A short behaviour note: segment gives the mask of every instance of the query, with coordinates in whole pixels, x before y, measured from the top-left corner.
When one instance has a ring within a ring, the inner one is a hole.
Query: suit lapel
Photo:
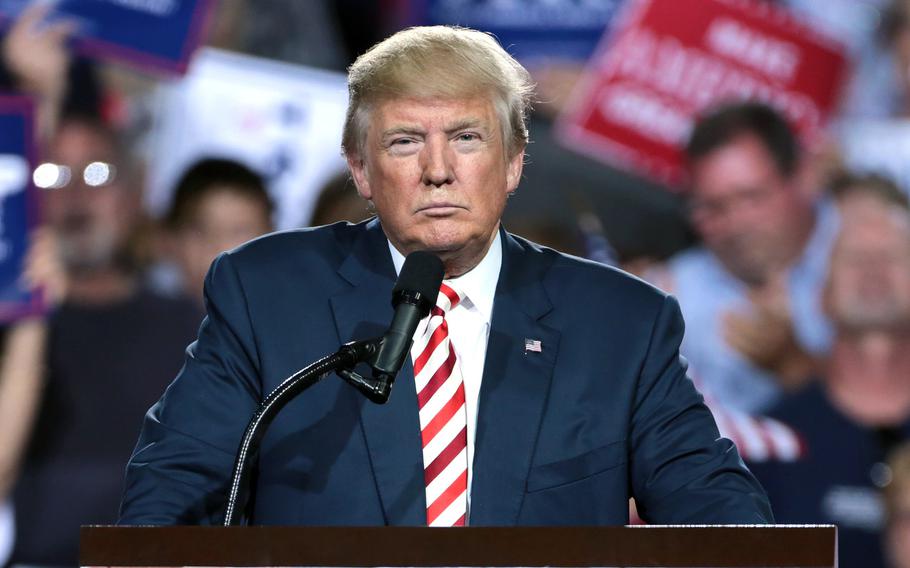
[[[513,525],[517,522],[558,349],[560,336],[558,332],[542,324],[540,320],[552,307],[541,283],[546,266],[531,258],[520,243],[503,231],[503,265],[497,289],[481,388],[476,428],[470,515],[469,522],[473,525]],[[540,341],[538,352],[536,343],[526,349],[525,340]]]
[[[411,363],[409,357],[397,378],[389,401],[383,405],[374,404],[361,397],[361,423],[376,484],[383,507],[386,523],[392,525],[420,525],[426,522],[422,455],[416,394]],[[396,277],[387,242],[378,221],[374,219],[366,225],[366,231],[355,244],[352,251],[339,270],[339,274],[352,284],[351,289],[333,297],[331,303],[340,342],[375,337],[384,333],[392,318],[391,293]]]

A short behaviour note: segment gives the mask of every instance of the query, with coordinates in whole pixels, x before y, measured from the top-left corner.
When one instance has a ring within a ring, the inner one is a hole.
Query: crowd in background
[[[850,28],[855,75],[824,143],[806,148],[777,110],[753,101],[726,102],[704,110],[684,150],[690,178],[683,196],[564,149],[555,142],[552,123],[578,75],[578,67],[558,61],[533,67],[541,101],[530,125],[532,139],[525,176],[505,215],[506,228],[553,248],[620,266],[677,296],[688,326],[682,348],[691,375],[714,412],[722,435],[731,438],[768,492],[778,523],[837,523],[842,567],[910,566],[910,190],[885,176],[849,170],[838,150],[838,140],[850,139],[850,118],[867,115],[905,121],[910,111],[910,1],[842,0],[824,14],[817,3],[793,1],[789,7],[817,25]],[[145,172],[156,165],[139,142],[148,123],[142,111],[155,79],[77,56],[67,50],[68,22],[42,24],[47,7],[29,8],[2,40],[2,80],[6,89],[35,96],[41,161],[67,167],[72,175],[40,193],[41,223],[32,236],[22,279],[45,295],[50,309],[43,315],[15,322],[4,330],[0,363],[0,504],[0,561],[36,565],[77,565],[78,525],[116,523],[123,471],[143,417],[179,369],[205,311],[202,288],[208,266],[217,254],[275,229],[275,201],[261,172],[215,152],[191,165],[175,183],[167,213],[157,218],[144,209]],[[209,45],[296,64],[341,71],[361,52],[396,28],[381,2],[249,0],[217,3],[207,36]],[[371,213],[342,171],[319,194],[308,226],[363,220]],[[838,9],[854,4],[876,11],[878,25],[857,31],[836,17]],[[110,166],[102,183],[91,183],[90,163]]]

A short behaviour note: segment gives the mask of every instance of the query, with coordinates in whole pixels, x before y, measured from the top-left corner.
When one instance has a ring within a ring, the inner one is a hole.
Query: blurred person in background
[[[890,479],[884,490],[884,502],[886,513],[886,529],[885,542],[888,565],[892,568],[910,568],[910,444],[905,443],[898,447],[889,458],[888,465]]]
[[[832,180],[828,192],[832,196],[834,203],[840,211],[851,211],[870,206],[889,204],[901,207],[910,208],[910,200],[907,195],[895,182],[888,178],[877,174],[865,174],[857,175],[846,173],[842,173]]]
[[[60,113],[91,114],[99,105],[100,91],[93,65],[85,59],[73,58],[67,50],[65,42],[74,29],[72,23],[59,21],[50,24],[43,21],[50,6],[37,3],[26,8],[19,19],[6,30],[0,42],[0,90],[31,96],[36,101],[36,134],[42,142],[54,131]],[[8,558],[14,539],[12,512],[8,497],[17,476],[43,387],[42,375],[47,328],[42,318],[29,318],[10,325],[0,333],[0,348],[4,354],[0,364],[0,565]],[[33,249],[31,265],[43,266],[41,250],[47,249],[47,245],[35,245]],[[49,238],[36,235],[36,241],[46,242]]]
[[[881,38],[893,64],[893,77],[894,87],[891,93],[891,100],[884,106],[892,116],[901,117],[910,116],[910,0],[891,0],[882,15],[880,24]]]
[[[312,227],[325,225],[341,221],[347,221],[355,223],[365,220],[374,215],[369,206],[358,194],[349,172],[343,171],[329,179],[322,188],[318,196],[308,225]]]
[[[44,226],[37,231],[28,256],[25,277],[32,285],[43,287],[51,307],[46,317],[13,326],[4,348],[0,385],[33,385],[11,403],[18,406],[19,423],[1,435],[19,435],[25,453],[7,460],[19,464],[13,495],[17,535],[11,562],[34,565],[78,565],[78,529],[81,524],[113,523],[117,518],[123,466],[132,450],[143,414],[181,365],[185,345],[194,335],[199,322],[198,310],[189,302],[160,297],[145,288],[130,240],[140,220],[140,195],[126,151],[113,132],[97,122],[80,119],[64,119],[48,145],[47,156],[58,176],[41,195]]]
[[[220,253],[273,230],[272,219],[273,205],[264,181],[259,174],[237,161],[219,158],[205,158],[194,163],[183,173],[175,188],[172,204],[165,220],[168,231],[168,248],[179,269],[178,287],[181,294],[193,300],[200,310],[200,319],[204,310],[202,289],[205,275],[215,257]]]
[[[826,353],[831,335],[818,300],[836,227],[836,211],[828,204],[817,205],[815,177],[791,129],[782,116],[765,105],[747,102],[718,107],[698,120],[686,149],[691,178],[688,214],[703,245],[677,254],[648,278],[677,296],[688,324],[682,350],[697,382],[718,404],[753,414],[771,406],[784,390],[795,388],[812,374],[816,355]]]
[[[881,545],[884,515],[878,489],[887,481],[886,455],[903,440],[910,438],[910,211],[905,200],[899,204],[892,199],[893,191],[881,192],[859,180],[844,185],[839,196],[843,224],[831,257],[830,274],[823,294],[824,307],[835,329],[834,343],[822,377],[783,399],[768,415],[796,431],[802,445],[799,455],[787,460],[773,458],[749,464],[770,496],[777,520],[784,523],[833,523],[838,525],[840,564],[846,568],[884,566]]]

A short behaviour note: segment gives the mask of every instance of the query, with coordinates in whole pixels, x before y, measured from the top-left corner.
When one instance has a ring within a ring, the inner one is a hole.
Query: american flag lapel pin
[[[542,345],[540,340],[534,339],[525,338],[524,342],[524,346],[525,352],[533,352],[540,353],[542,350]]]

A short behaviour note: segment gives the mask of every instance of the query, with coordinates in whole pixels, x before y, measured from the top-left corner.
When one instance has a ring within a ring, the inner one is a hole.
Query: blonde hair
[[[527,116],[533,92],[533,85],[527,70],[506,52],[490,34],[466,28],[447,26],[410,27],[373,46],[349,67],[349,104],[343,132],[342,149],[346,157],[361,156],[366,135],[370,110],[381,101],[402,97],[422,99],[438,98],[451,99],[490,96],[500,121],[504,145],[509,156],[514,156],[528,144]]]

